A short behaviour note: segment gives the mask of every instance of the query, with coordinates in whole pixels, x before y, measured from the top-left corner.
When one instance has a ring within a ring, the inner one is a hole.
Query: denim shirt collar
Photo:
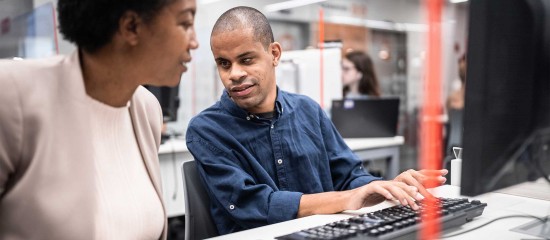
[[[250,113],[247,111],[239,107],[230,97],[227,91],[224,90],[222,95],[220,101],[224,109],[225,109],[231,114],[237,117],[249,120],[255,117],[255,115]],[[273,119],[277,119],[281,117],[284,111],[284,104],[285,92],[280,90],[277,85],[277,95],[275,103],[275,111],[276,113]]]

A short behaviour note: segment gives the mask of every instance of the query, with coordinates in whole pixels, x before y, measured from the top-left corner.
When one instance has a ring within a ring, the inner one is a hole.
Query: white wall
[[[317,49],[313,49],[290,51],[283,53],[281,60],[292,60],[299,68],[299,72],[298,91],[295,92],[308,96],[323,106],[325,110],[330,109],[332,100],[342,98],[341,69],[341,48],[329,48],[323,50],[323,84],[322,98],[321,95],[321,66],[320,62],[321,50]],[[284,81],[285,76],[281,76],[279,75],[277,81],[280,82]],[[285,90],[281,85],[280,87]]]
[[[33,6],[32,0],[0,0],[0,21],[7,17],[10,18],[15,17],[24,13],[31,11]]]
[[[0,58],[9,58],[19,56],[20,46],[22,40],[21,37],[24,34],[21,29],[15,29],[17,25],[14,20],[19,16],[29,12],[32,10],[32,0],[0,0],[0,22],[2,23],[5,21],[10,22],[9,29],[2,29],[2,32],[0,32]]]

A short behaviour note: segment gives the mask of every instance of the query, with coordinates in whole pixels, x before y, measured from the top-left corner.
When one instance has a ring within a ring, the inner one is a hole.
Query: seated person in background
[[[464,103],[466,76],[466,54],[464,54],[459,58],[458,63],[459,78],[461,84],[460,88],[451,92],[447,100],[447,109],[455,109],[462,110],[464,107]]]
[[[318,104],[306,96],[288,93],[279,89],[276,84],[275,69],[281,57],[281,44],[274,42],[272,30],[265,16],[257,10],[249,7],[236,7],[222,14],[215,24],[211,34],[211,47],[221,80],[225,88],[220,100],[191,120],[186,136],[187,147],[196,159],[199,173],[205,183],[207,191],[212,201],[211,212],[220,234],[225,234],[316,214],[330,214],[377,204],[387,199],[393,199],[417,209],[415,201],[420,198],[419,194],[430,196],[421,183],[430,178],[441,184],[445,181],[446,170],[417,171],[409,170],[390,181],[384,181],[365,172],[358,157],[350,150]]]
[[[371,58],[366,53],[358,51],[353,51],[346,54],[342,61],[342,74],[343,94],[344,98],[355,99],[359,98],[378,97],[381,95],[377,78]]]
[[[144,0],[122,1],[90,0],[57,0],[60,32],[79,48],[69,56],[58,56],[46,59],[17,61],[0,59],[0,174],[0,239],[166,239],[166,215],[163,203],[158,154],[162,117],[159,103],[152,94],[140,85],[177,86],[191,58],[190,50],[198,47],[193,26],[196,7],[195,0]]]

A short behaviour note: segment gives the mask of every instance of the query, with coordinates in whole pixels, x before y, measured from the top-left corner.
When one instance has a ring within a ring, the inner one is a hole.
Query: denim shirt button
[[[282,159],[278,159],[277,162],[278,164],[282,164],[283,162],[283,160]]]
[[[234,205],[230,205],[229,208],[230,209],[232,210],[236,207]]]

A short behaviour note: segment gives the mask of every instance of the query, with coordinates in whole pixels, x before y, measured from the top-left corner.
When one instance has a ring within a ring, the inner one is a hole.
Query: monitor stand
[[[543,200],[550,201],[550,191],[548,191],[549,183],[545,179],[541,178],[536,181],[532,182],[526,182],[519,184],[506,188],[495,191],[495,192],[513,195],[530,198]],[[546,222],[542,222],[539,220],[534,220],[520,226],[514,228],[509,230],[516,232],[533,236],[540,237],[544,239],[548,238],[550,235],[550,215],[545,217]]]
[[[534,220],[520,226],[514,228],[509,230],[516,232],[533,236],[540,237],[544,239],[546,239],[549,235],[550,237],[550,215],[545,217],[545,222],[541,222],[540,220]]]

